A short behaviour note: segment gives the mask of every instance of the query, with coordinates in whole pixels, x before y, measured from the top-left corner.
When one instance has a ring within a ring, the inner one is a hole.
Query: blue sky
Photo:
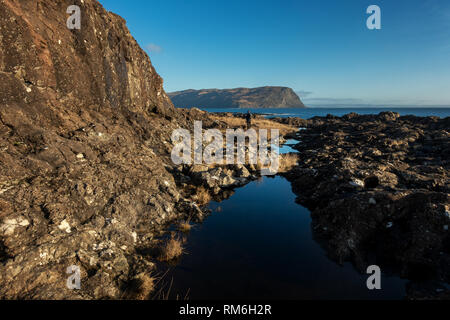
[[[344,0],[289,1],[285,0],[263,1],[230,0],[224,1],[207,0],[201,1],[177,0],[100,0],[105,8],[124,17],[132,34],[147,52],[159,74],[164,78],[165,88],[167,92],[186,89],[253,87],[269,85],[288,86],[299,92],[306,104],[379,104],[412,105],[450,105],[450,0]],[[366,28],[367,6],[377,4],[381,9],[382,30],[370,30]]]

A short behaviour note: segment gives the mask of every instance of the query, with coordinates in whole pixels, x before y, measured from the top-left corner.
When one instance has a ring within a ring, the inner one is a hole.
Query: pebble
[[[71,228],[68,222],[66,221],[68,220],[63,220],[58,227],[61,230],[66,232],[67,233],[71,233]]]
[[[350,185],[351,185],[355,187],[364,187],[364,182],[358,179],[356,179],[352,181],[351,180]]]

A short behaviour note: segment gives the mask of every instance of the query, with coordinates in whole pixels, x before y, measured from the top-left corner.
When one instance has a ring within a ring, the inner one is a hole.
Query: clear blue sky
[[[293,0],[254,1],[238,0],[217,1],[213,0],[196,1],[184,0],[99,0],[106,8],[124,17],[132,34],[143,48],[148,52],[154,66],[164,79],[166,92],[186,89],[252,87],[269,85],[288,86],[301,93],[307,103],[427,104],[450,105],[450,0],[317,0],[313,1]],[[381,8],[382,30],[368,30],[366,26],[366,8],[374,3]]]

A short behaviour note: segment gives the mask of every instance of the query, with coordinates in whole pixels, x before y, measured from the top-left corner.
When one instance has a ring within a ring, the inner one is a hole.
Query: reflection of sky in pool
[[[273,178],[266,177],[237,190],[231,198],[219,204],[214,202],[210,205],[213,210],[219,206],[223,209],[214,213],[201,225],[195,226],[187,238],[186,248],[187,253],[183,255],[180,262],[167,276],[169,281],[173,278],[171,293],[183,297],[189,291],[189,299],[253,298],[296,299],[400,299],[404,297],[406,280],[402,280],[397,277],[382,276],[382,291],[369,291],[366,286],[368,275],[360,274],[348,263],[341,266],[328,259],[324,250],[313,238],[310,214],[308,210],[297,204],[289,182],[280,176]]]
[[[280,146],[279,151],[280,154],[293,153],[299,152],[291,147],[299,142],[299,141],[292,139],[290,139],[286,141],[284,145]]]

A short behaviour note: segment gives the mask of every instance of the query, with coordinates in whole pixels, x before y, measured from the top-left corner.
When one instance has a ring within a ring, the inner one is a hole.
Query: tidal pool
[[[220,203],[212,202],[209,207],[214,211],[202,224],[194,226],[188,236],[185,244],[186,252],[175,266],[165,276],[171,283],[170,298],[183,298],[187,296],[190,300],[205,299],[388,299],[402,299],[405,295],[405,285],[407,281],[395,276],[382,275],[381,284],[382,290],[367,290],[366,282],[369,275],[358,273],[349,262],[341,266],[327,258],[325,250],[313,239],[310,214],[307,209],[295,203],[295,196],[291,189],[290,183],[282,177],[278,176],[272,178],[266,177],[238,189],[231,198]]]

